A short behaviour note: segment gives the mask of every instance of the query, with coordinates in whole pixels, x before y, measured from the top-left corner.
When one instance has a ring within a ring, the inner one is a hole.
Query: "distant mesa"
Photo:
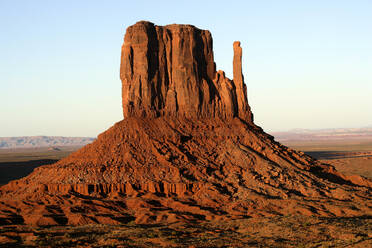
[[[61,149],[57,147],[49,147],[48,150],[53,151],[61,151]]]
[[[284,132],[273,132],[272,134],[277,140],[282,142],[293,141],[343,141],[347,140],[372,141],[372,128],[339,128],[337,129],[320,129],[316,130],[302,129],[296,129]]]
[[[122,102],[124,119],[99,135],[96,140],[54,164],[42,166],[26,177],[12,182],[0,188],[0,224],[64,225],[107,224],[127,223],[133,220],[137,223],[149,223],[212,220],[227,220],[243,218],[294,214],[330,217],[372,216],[371,188],[372,182],[360,176],[346,176],[338,172],[334,168],[300,152],[288,148],[277,142],[253,122],[253,116],[247,100],[247,93],[242,71],[242,50],[240,42],[233,42],[233,79],[228,79],[222,71],[216,71],[213,55],[213,44],[210,32],[190,25],[177,25],[157,26],[149,22],[141,21],[127,28],[122,49],[120,76],[122,83]]]
[[[51,136],[21,136],[19,137],[0,137],[0,149],[15,148],[29,148],[52,147],[75,146],[77,147],[83,146],[92,142],[96,139],[95,138],[85,137],[73,137]]]

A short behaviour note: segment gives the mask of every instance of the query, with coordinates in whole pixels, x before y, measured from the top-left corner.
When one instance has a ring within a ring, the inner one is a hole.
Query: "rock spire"
[[[242,72],[242,50],[239,42],[234,42],[233,80],[226,78],[223,71],[216,71],[213,58],[211,33],[189,25],[156,26],[148,22],[140,22],[128,28],[123,46],[121,67],[124,119],[120,121],[98,136],[96,140],[54,164],[38,167],[28,176],[0,187],[0,225],[20,225],[27,224],[43,226],[62,225],[113,224],[125,224],[134,220],[138,224],[189,222],[198,223],[203,220],[221,222],[243,218],[282,215],[310,215],[322,217],[335,217],[372,216],[372,181],[358,176],[346,176],[336,171],[334,167],[316,160],[305,154],[281,145],[252,122],[252,116],[248,103]]]
[[[147,117],[170,116],[193,118],[211,118],[215,117],[224,118],[239,117],[248,122],[252,122],[252,116],[247,99],[246,87],[243,78],[241,65],[242,51],[239,41],[234,43],[234,80],[227,79],[223,71],[216,72],[216,68],[213,55],[213,45],[211,33],[206,30],[202,30],[190,25],[177,25],[157,26],[149,22],[142,21],[128,27],[124,40],[122,51],[120,75],[122,83],[122,100],[124,117]]]

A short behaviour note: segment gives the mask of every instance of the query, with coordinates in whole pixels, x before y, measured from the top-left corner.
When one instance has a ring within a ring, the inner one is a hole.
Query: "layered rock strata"
[[[214,220],[293,214],[333,217],[372,216],[372,181],[358,176],[346,176],[338,172],[331,165],[323,164],[301,152],[292,150],[280,144],[254,124],[247,98],[247,94],[242,72],[242,50],[239,42],[234,42],[233,80],[226,78],[223,71],[216,72],[213,57],[211,33],[188,25],[157,26],[148,22],[140,22],[127,29],[122,50],[121,72],[124,119],[103,133],[92,143],[54,164],[42,166],[26,177],[12,182],[0,188],[0,224],[71,225],[81,225],[94,223],[113,224],[125,223],[134,220],[138,223]]]
[[[216,72],[216,68],[213,55],[213,44],[210,32],[206,30],[202,30],[190,25],[179,25],[157,26],[148,22],[139,22],[127,29],[122,48],[122,55],[120,73],[120,77],[122,81],[122,97],[124,117],[147,117],[174,116],[192,118],[209,118],[218,117],[225,118],[238,117],[252,123],[252,114],[249,108],[242,72],[242,52],[239,41],[234,43],[234,80],[228,80],[222,71]]]

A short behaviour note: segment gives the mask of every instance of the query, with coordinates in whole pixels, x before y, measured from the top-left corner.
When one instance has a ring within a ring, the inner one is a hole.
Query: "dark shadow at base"
[[[368,157],[372,157],[372,155],[369,154],[361,155],[357,153],[353,152],[349,152],[345,151],[346,152],[334,151],[304,151],[305,153],[306,154],[314,158],[319,159],[326,159],[330,160],[337,159],[354,158],[359,157],[357,158]]]
[[[19,179],[28,175],[36,168],[42,165],[46,165],[55,163],[59,160],[49,159],[44,159],[40,160],[33,160],[17,162],[4,162],[0,163],[0,186],[8,183],[9,181]]]
[[[325,179],[331,182],[342,185],[358,186],[344,179],[338,175],[325,171],[324,168],[319,167],[317,166],[313,166],[315,167],[311,167],[309,171],[319,178]]]

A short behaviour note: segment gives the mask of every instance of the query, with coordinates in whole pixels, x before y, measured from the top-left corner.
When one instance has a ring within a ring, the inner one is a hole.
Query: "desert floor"
[[[294,141],[288,142],[284,142],[285,145],[297,150],[300,150],[311,156],[331,165],[335,166],[337,170],[347,175],[357,174],[368,178],[372,180],[372,141],[358,140],[347,141],[343,140],[339,141],[307,141],[298,142]]]
[[[228,222],[222,222],[202,221],[186,223],[176,223],[165,225],[139,225],[133,222],[124,225],[110,226],[104,225],[68,226],[36,227],[22,225],[0,226],[0,247],[141,247],[372,247],[372,216],[365,216],[357,218],[328,218],[297,216],[277,216],[261,218],[251,218],[232,220]],[[298,142],[292,141],[284,144],[290,147],[302,151],[322,161],[333,165],[341,172],[347,174],[358,174],[372,179],[372,142],[355,141],[340,141],[320,142],[314,141]],[[52,163],[74,151],[76,147],[65,147],[56,149],[43,148],[0,150],[0,184],[25,176],[38,166]]]

